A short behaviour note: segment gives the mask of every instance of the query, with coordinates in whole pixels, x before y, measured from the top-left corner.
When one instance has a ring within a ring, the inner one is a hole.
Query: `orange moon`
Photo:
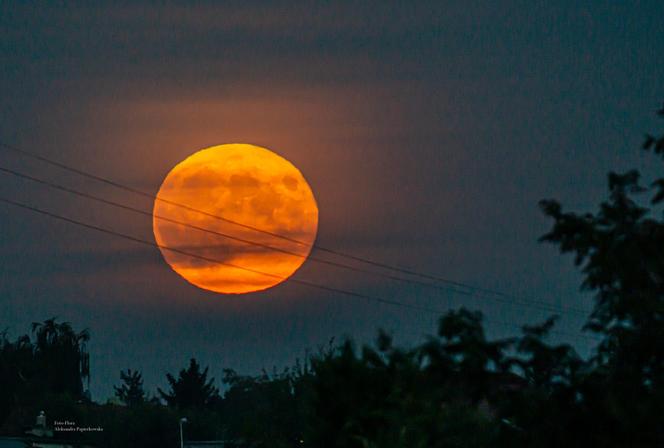
[[[315,241],[318,224],[318,209],[312,190],[299,170],[287,160],[267,149],[249,144],[225,144],[200,150],[176,165],[165,178],[156,197],[153,213],[153,230],[156,241],[165,260],[175,272],[192,284],[203,289],[226,294],[240,294],[267,289],[280,283],[293,274],[306,260]]]

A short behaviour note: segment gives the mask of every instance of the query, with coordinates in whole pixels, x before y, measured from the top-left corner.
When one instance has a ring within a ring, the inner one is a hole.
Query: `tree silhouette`
[[[505,356],[505,350],[514,342],[508,339],[496,341],[487,341],[482,324],[483,315],[478,312],[471,312],[464,307],[457,311],[451,310],[439,320],[438,337],[431,339],[419,349],[420,360],[426,365],[425,371],[436,384],[431,384],[432,388],[445,388],[445,399],[467,400],[476,405],[488,396],[496,379],[503,376],[510,369],[510,361]]]
[[[133,371],[129,368],[126,372],[122,371],[120,373],[121,379],[123,383],[119,387],[114,385],[115,395],[128,406],[133,406],[141,404],[145,401],[145,393],[143,387],[143,383],[142,374],[138,371]]]
[[[660,206],[664,198],[664,177],[657,179],[648,186],[641,186],[639,171],[632,170],[622,174],[611,172],[608,176],[609,198],[600,204],[598,212],[581,214],[565,212],[560,204],[553,200],[542,201],[541,206],[545,213],[554,220],[553,228],[541,239],[558,245],[562,253],[573,253],[575,264],[580,267],[584,275],[583,288],[594,292],[595,307],[584,328],[602,337],[602,341],[593,357],[585,368],[586,373],[577,378],[576,396],[586,408],[595,410],[591,416],[584,416],[596,426],[603,426],[610,443],[625,446],[645,445],[664,446],[664,428],[660,419],[664,412],[664,221],[656,216],[654,207]],[[643,148],[664,158],[664,136],[656,137],[648,135]],[[657,113],[664,118],[664,108]]]
[[[42,386],[46,387],[48,391],[56,393],[67,393],[76,398],[83,398],[83,381],[89,378],[89,355],[86,348],[86,344],[90,337],[88,329],[76,333],[69,322],[58,323],[54,317],[41,323],[32,323],[32,332],[35,338],[34,347],[35,362],[39,369],[37,373]]]
[[[214,378],[207,380],[208,370],[207,366],[201,373],[200,366],[196,360],[192,358],[188,368],[180,371],[177,380],[169,372],[166,376],[168,382],[171,390],[167,393],[160,388],[157,389],[161,397],[166,401],[169,406],[175,407],[181,409],[209,407],[217,402],[219,398],[218,390],[214,385]]]
[[[490,359],[496,357],[495,351],[502,351],[503,342],[493,343],[485,340],[481,326],[481,315],[463,310],[448,313],[441,319],[440,338],[431,338],[425,345],[409,350],[394,347],[390,336],[380,333],[375,348],[366,346],[358,350],[347,340],[334,350],[325,352],[313,358],[311,362],[313,371],[312,384],[311,413],[305,442],[307,446],[327,448],[379,447],[384,448],[433,448],[453,446],[489,446],[497,431],[497,426],[488,415],[480,409],[473,394],[488,388]]]
[[[0,335],[0,383],[3,387],[0,387],[0,425],[5,420],[19,400],[23,397],[29,386],[29,380],[35,373],[33,346],[28,336],[19,337],[16,341],[10,341],[5,330]]]
[[[224,369],[223,383],[228,387],[219,408],[222,414],[222,421],[229,426],[228,436],[252,441],[260,446],[268,446],[276,448],[300,446],[308,415],[306,404],[310,374],[307,363],[301,364],[298,360],[293,367],[270,373],[266,371],[255,377],[238,375],[234,370]]]
[[[595,292],[594,307],[584,329],[596,334],[601,341],[590,358],[584,360],[568,345],[551,345],[545,341],[556,321],[553,317],[538,325],[524,326],[521,337],[491,342],[485,338],[481,314],[465,310],[451,311],[441,318],[438,336],[411,351],[396,350],[383,334],[377,350],[365,347],[359,355],[349,342],[313,360],[312,409],[308,439],[316,447],[381,447],[496,446],[529,447],[590,446],[664,446],[664,425],[660,424],[664,409],[664,220],[648,207],[658,207],[664,202],[664,176],[645,187],[639,183],[639,172],[629,171],[623,174],[609,173],[609,198],[601,204],[598,213],[566,213],[556,200],[541,201],[542,210],[554,220],[553,228],[541,240],[558,245],[563,253],[572,253],[584,276],[583,288]],[[664,158],[664,136],[647,136],[644,148]],[[650,206],[641,197],[650,193]]]
[[[9,340],[6,332],[0,333],[0,424],[9,416],[14,408],[35,403],[47,395],[67,395],[72,399],[77,401],[85,398],[83,392],[83,381],[89,378],[89,356],[86,349],[86,344],[89,339],[89,331],[76,332],[68,322],[58,323],[54,317],[41,323],[32,323],[33,342],[29,335],[20,336],[14,341]]]

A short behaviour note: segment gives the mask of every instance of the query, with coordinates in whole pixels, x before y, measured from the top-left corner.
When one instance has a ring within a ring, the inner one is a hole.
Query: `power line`
[[[179,203],[161,198],[156,195],[122,184],[118,182],[68,165],[0,141],[0,147],[34,159],[58,168],[114,187],[128,192],[165,203],[218,220],[277,238],[298,244],[315,248],[320,251],[376,267],[449,285],[454,287],[467,289],[491,296],[501,297],[509,301],[518,301],[556,309],[550,303],[526,298],[522,298],[495,290],[475,286],[461,282],[451,280],[435,275],[415,271],[411,269],[395,266],[314,244],[310,244],[296,239],[252,226]],[[588,314],[588,311],[574,308],[567,308],[571,312]],[[455,291],[463,294],[464,292],[457,290]]]
[[[110,229],[92,224],[54,213],[23,203],[2,197],[0,197],[0,201],[13,206],[27,210],[58,220],[81,227],[107,234],[147,246],[154,247],[209,262],[230,267],[283,281],[289,279],[290,282],[316,289],[345,295],[351,297],[358,298],[394,306],[439,314],[444,314],[446,311],[402,302],[328,286],[313,282],[281,276],[227,262],[214,258],[200,255],[176,248],[170,247]],[[579,337],[596,341],[600,339],[583,333],[576,334],[555,330],[554,333],[575,338]],[[487,321],[514,328],[523,329],[518,325],[503,321],[486,319]]]
[[[440,285],[396,276],[357,267],[302,254],[266,244],[238,237],[228,234],[152,213],[146,211],[74,189],[8,168],[0,166],[0,171],[27,180],[74,195],[156,219],[172,223],[217,236],[237,241],[242,243],[259,247],[327,265],[356,272],[377,276],[400,282],[432,288],[438,290],[472,296],[468,291],[446,288]],[[574,308],[558,308],[552,305],[546,306],[535,303],[521,302],[493,297],[488,297],[489,299],[509,304],[529,307],[549,312],[556,312],[571,313],[586,316],[588,312]]]

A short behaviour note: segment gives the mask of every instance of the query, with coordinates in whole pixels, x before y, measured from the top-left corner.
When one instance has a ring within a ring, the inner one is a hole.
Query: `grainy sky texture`
[[[324,246],[561,307],[590,308],[590,298],[578,292],[579,279],[570,260],[536,241],[550,226],[536,206],[539,199],[555,197],[574,210],[590,210],[604,196],[606,171],[636,168],[646,171],[655,160],[637,151],[644,133],[656,126],[654,111],[664,97],[664,5],[661,1],[347,2],[214,2],[153,4],[93,2],[4,2],[0,6],[0,140],[155,194],[171,167],[202,147],[241,141],[268,147],[296,165],[310,183],[320,209],[318,243]],[[346,334],[368,342],[380,327],[394,331],[397,343],[408,344],[435,330],[436,315],[305,288],[288,282],[268,291],[241,297],[224,297],[195,288],[170,271],[157,250],[0,205],[0,324],[15,335],[26,332],[30,322],[55,316],[92,331],[92,397],[104,401],[123,368],[142,369],[149,390],[164,384],[164,372],[180,370],[193,355],[218,376],[229,366],[243,373],[257,373],[262,367],[285,366],[334,337]],[[409,286],[306,262],[295,278],[444,310],[461,305],[485,311],[492,336],[515,333],[514,326],[544,318],[548,313],[476,294],[466,295]],[[152,238],[151,219],[80,199],[1,174],[0,195],[144,238]],[[1,164],[151,211],[151,202],[2,151]],[[559,329],[576,334],[584,318],[564,313]],[[586,340],[560,336],[586,350]]]

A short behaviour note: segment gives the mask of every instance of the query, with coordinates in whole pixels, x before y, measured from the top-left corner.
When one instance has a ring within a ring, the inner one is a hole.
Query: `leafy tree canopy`
[[[132,371],[131,369],[127,369],[127,371],[121,371],[120,375],[122,383],[120,386],[114,386],[115,395],[128,406],[133,406],[141,404],[145,401],[145,393],[143,387],[143,383],[142,374],[138,371]]]
[[[214,385],[214,378],[208,379],[208,367],[201,371],[201,367],[196,360],[192,358],[188,368],[180,371],[177,379],[169,373],[166,377],[170,387],[170,392],[164,392],[160,387],[158,390],[160,396],[170,406],[181,409],[198,408],[208,407],[216,403],[219,399],[219,391]]]

